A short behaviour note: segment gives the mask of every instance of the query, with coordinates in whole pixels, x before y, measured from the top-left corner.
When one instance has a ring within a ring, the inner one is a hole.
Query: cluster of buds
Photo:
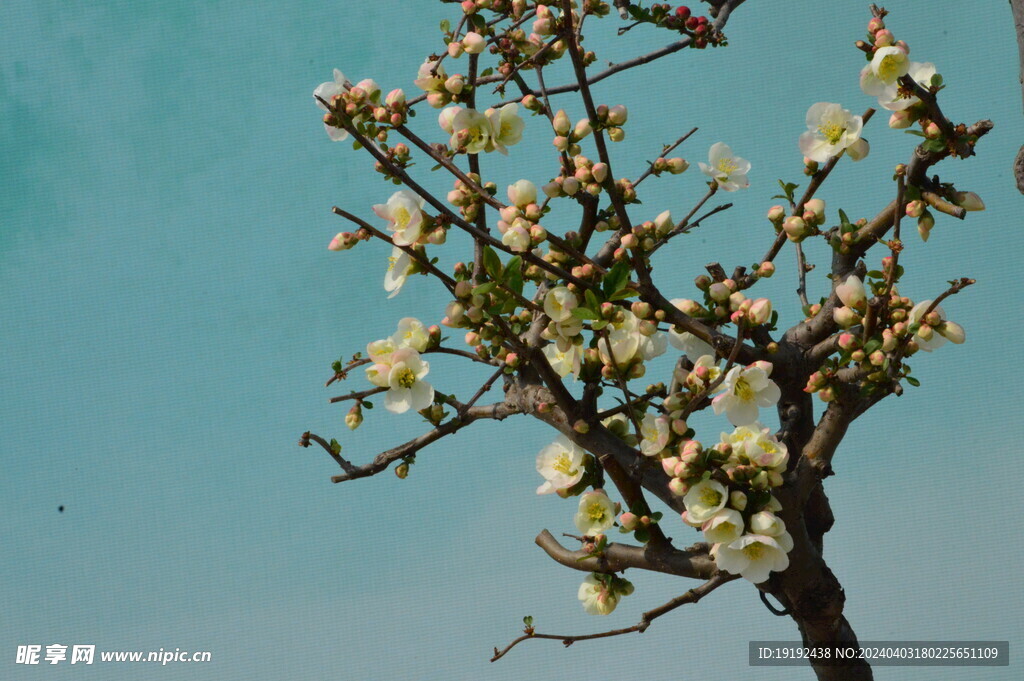
[[[893,32],[886,28],[883,16],[875,16],[868,22],[867,29],[867,41],[858,41],[857,46],[866,52],[872,53],[881,48],[894,46],[909,54],[909,46],[903,41],[896,41]]]
[[[908,202],[905,209],[906,216],[917,219],[917,229],[920,236],[923,241],[927,241],[931,230],[934,226],[935,222],[934,217],[927,209],[924,202],[919,199]]]
[[[867,308],[867,294],[863,282],[855,275],[850,275],[845,281],[835,287],[835,293],[843,305],[836,308],[833,312],[834,321],[842,328],[847,329],[860,323]]]
[[[722,499],[725,505],[745,514],[751,514],[763,510],[778,510],[777,503],[768,495],[763,493],[783,484],[783,476],[789,459],[787,447],[771,433],[769,428],[754,423],[748,426],[737,427],[732,433],[722,433],[721,441],[706,449],[697,440],[684,440],[679,443],[676,454],[661,458],[662,468],[670,478],[668,489],[676,496],[688,495],[703,484],[712,483],[723,495],[728,494],[728,500]],[[683,516],[683,521],[700,528],[708,519],[687,514]]]
[[[452,190],[448,192],[447,197],[448,202],[459,208],[462,216],[468,221],[474,221],[483,208],[483,197],[472,186],[467,184],[460,179],[456,179]],[[493,196],[497,191],[497,185],[493,182],[487,182],[481,187],[488,195]],[[480,177],[475,173],[468,173],[467,176],[476,187],[480,187]]]
[[[425,92],[428,104],[434,108],[442,108],[449,104],[461,101],[468,92],[465,79],[460,73],[449,77],[441,63],[428,59],[420,67],[414,84]]]
[[[582,155],[577,154],[573,159],[573,165],[575,169],[571,175],[565,171],[542,188],[543,192],[550,198],[575,195],[582,190],[593,196],[597,196],[602,190],[602,184],[608,179],[608,165],[602,162],[594,162]]]
[[[381,105],[381,89],[373,79],[364,79],[355,85],[334,95],[328,103],[330,108],[323,118],[325,125],[337,128],[343,128],[346,121],[357,127],[367,136],[382,142],[387,141],[387,131],[378,127],[374,122],[386,125],[399,125],[404,123],[406,111],[404,97],[401,90],[392,91],[387,97],[394,102],[394,108],[389,100]]]
[[[858,242],[860,229],[867,225],[867,218],[861,218],[852,223],[844,221],[832,235],[830,241],[832,248],[840,253],[845,254],[849,252],[850,248]]]
[[[689,163],[681,157],[674,157],[670,158],[658,157],[651,165],[651,171],[654,175],[658,176],[667,171],[671,174],[676,175],[685,172],[689,167]]]
[[[834,400],[836,396],[835,390],[832,384],[835,378],[835,372],[831,369],[824,368],[811,374],[803,390],[807,393],[812,394],[816,393],[823,402],[830,402]]]
[[[348,250],[352,248],[361,241],[366,241],[373,237],[366,229],[358,229],[355,233],[347,232],[341,232],[336,235],[329,244],[328,250],[335,251],[341,251]]]
[[[465,54],[473,55],[482,53],[485,49],[487,45],[487,41],[485,37],[479,33],[474,31],[469,31],[459,40],[451,40],[448,44],[448,55],[453,58],[458,58]]]
[[[542,214],[541,207],[536,203],[537,193],[535,185],[524,178],[508,187],[508,197],[512,204],[501,209],[501,218],[496,224],[502,236],[502,242],[516,252],[524,252],[544,242],[547,238],[547,231],[538,223]]]
[[[379,173],[396,185],[402,185],[402,180],[391,173],[390,166],[396,166],[400,168],[406,168],[410,159],[410,148],[405,144],[400,142],[392,147],[382,144],[380,150],[390,162],[390,165],[380,161],[376,161],[374,167],[375,171]]]
[[[582,118],[573,125],[565,111],[561,109],[553,116],[552,125],[555,134],[552,143],[558,151],[565,152],[571,155],[578,155],[581,149],[579,143],[594,131],[589,118]]]
[[[709,44],[716,45],[722,41],[722,36],[714,31],[707,16],[695,16],[688,6],[673,7],[667,3],[654,3],[647,11],[647,20],[657,25],[673,30],[677,30],[694,38],[690,46],[700,49],[706,48]]]

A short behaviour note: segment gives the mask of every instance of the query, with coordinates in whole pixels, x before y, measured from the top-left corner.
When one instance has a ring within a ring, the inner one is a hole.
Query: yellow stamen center
[[[833,122],[834,123],[826,123],[819,126],[818,131],[829,143],[834,145],[839,142],[846,129],[842,127],[838,124]]]
[[[744,547],[743,552],[746,557],[753,561],[756,561],[762,558],[768,547],[759,542],[753,542]]]
[[[571,459],[566,451],[558,455],[552,464],[553,469],[558,472],[571,477],[576,475],[577,469],[573,467]]]
[[[728,157],[719,159],[716,166],[720,172],[727,175],[735,171],[738,167],[733,158]]]
[[[592,502],[587,508],[587,514],[590,519],[594,521],[600,521],[604,519],[605,515],[605,510],[602,504],[598,502]]]
[[[406,367],[399,370],[396,380],[399,387],[404,388],[410,388],[416,383],[416,377],[414,372],[410,368]]]
[[[740,377],[735,384],[735,394],[743,401],[751,401],[755,395],[754,391],[751,387],[746,379]]]
[[[710,507],[716,507],[722,502],[722,496],[720,492],[710,487],[706,487],[700,495],[700,500],[702,505]]]

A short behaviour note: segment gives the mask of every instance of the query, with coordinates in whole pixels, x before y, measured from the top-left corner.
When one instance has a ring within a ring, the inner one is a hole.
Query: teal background
[[[330,362],[392,332],[401,316],[439,321],[447,298],[436,283],[417,277],[392,301],[381,288],[387,249],[378,243],[337,255],[324,247],[344,225],[329,210],[336,203],[364,217],[393,191],[348,144],[328,141],[309,94],[333,69],[411,92],[418,63],[441,45],[436,26],[454,8],[426,1],[101,3],[7,0],[0,12],[0,453],[0,677],[15,679],[587,679],[632,676],[654,679],[812,678],[810,670],[748,668],[748,640],[798,638],[794,625],[765,611],[749,584],[731,583],[705,601],[658,621],[644,635],[574,645],[530,641],[493,666],[489,651],[512,640],[528,613],[542,632],[579,633],[627,625],[692,585],[658,575],[630,574],[638,589],[607,619],[586,616],[575,597],[582,575],[552,563],[531,541],[539,530],[571,531],[574,503],[535,495],[534,456],[553,434],[528,418],[480,427],[426,449],[406,481],[390,476],[331,486],[334,463],[321,451],[294,446],[305,429],[342,439],[345,455],[359,463],[422,430],[418,417],[373,411],[355,434],[343,427],[344,406],[327,404]],[[954,277],[973,276],[979,283],[944,306],[966,328],[969,342],[912,360],[923,387],[887,400],[851,428],[827,485],[838,521],[827,539],[827,559],[846,588],[848,617],[862,640],[1010,639],[1012,657],[1021,645],[1019,457],[1020,197],[1009,170],[1024,133],[1011,18],[1006,2],[946,3],[893,1],[888,24],[920,61],[934,61],[947,82],[942,106],[954,121],[990,118],[997,124],[972,160],[943,162],[941,177],[982,195],[989,209],[960,222],[942,215],[926,246],[908,229],[904,294],[931,299]],[[864,3],[772,3],[753,0],[734,12],[727,49],[684,52],[599,84],[597,100],[630,105],[627,141],[612,148],[616,176],[636,176],[658,148],[697,124],[702,128],[680,151],[694,167],[684,175],[645,181],[641,213],[686,212],[705,189],[696,164],[719,139],[753,163],[750,190],[727,196],[736,206],[658,255],[658,279],[672,296],[692,296],[692,278],[712,258],[730,269],[759,259],[772,235],[764,216],[779,177],[805,185],[797,142],[809,104],[833,100],[858,113],[875,102],[858,90],[861,54],[852,47],[869,18]],[[832,220],[839,206],[853,217],[871,216],[892,197],[891,167],[909,158],[914,139],[887,128],[883,112],[865,128],[872,155],[859,165],[843,162],[821,192]],[[15,666],[17,644],[96,644],[100,650],[210,650],[212,664]],[[523,176],[544,183],[554,169],[548,129],[535,117],[510,158],[485,157],[485,172],[502,186]],[[618,61],[671,40],[643,26],[618,39],[609,19],[587,41],[603,60]],[[1007,668],[876,668],[877,679],[1017,679],[1018,662]],[[791,323],[797,307],[790,249],[763,290]],[[441,390],[470,395],[480,372],[439,357],[429,378]],[[812,294],[825,292],[826,253],[812,249]],[[414,121],[431,141],[444,140],[431,109]],[[700,421],[699,438],[714,441],[724,421]],[[669,530],[683,546],[699,537],[677,522]],[[559,97],[574,119],[584,114],[577,97]],[[466,256],[453,238],[445,262]],[[434,174],[429,186],[445,192],[448,181]]]

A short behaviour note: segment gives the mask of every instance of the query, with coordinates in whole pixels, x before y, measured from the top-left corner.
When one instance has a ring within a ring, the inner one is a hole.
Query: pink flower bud
[[[860,321],[860,317],[855,310],[847,306],[843,306],[835,309],[833,313],[834,320],[841,328],[849,328]]]
[[[843,350],[848,352],[857,349],[859,346],[859,340],[854,334],[844,333],[838,337],[838,346]]]
[[[790,216],[783,222],[783,229],[786,233],[789,240],[795,242],[801,241],[807,236],[808,230],[805,222],[801,217],[795,216]]]
[[[985,205],[979,195],[973,192],[955,192],[954,199],[957,204],[968,211],[981,211],[985,210]]]
[[[486,40],[479,33],[473,32],[468,32],[462,40],[462,46],[467,54],[479,54],[483,52],[486,46]]]
[[[884,21],[879,17],[873,17],[868,23],[868,33],[873,34],[885,28]]]
[[[619,522],[623,529],[630,531],[635,530],[639,524],[639,518],[634,514],[630,512],[625,512],[619,516]]]
[[[887,29],[881,29],[874,34],[874,45],[877,47],[886,47],[894,44],[895,40],[893,33]]]
[[[942,136],[942,132],[940,127],[933,121],[931,121],[925,126],[924,133],[927,139],[936,139]]]
[[[767,214],[767,218],[774,223],[779,223],[785,218],[786,212],[782,205],[775,205],[770,208]]]
[[[608,121],[611,125],[620,126],[626,122],[628,118],[628,111],[626,107],[622,105],[614,105],[608,111]]]
[[[558,136],[567,136],[571,127],[571,123],[568,116],[564,110],[559,110],[555,115],[552,122],[553,129]]]
[[[775,268],[774,264],[770,261],[763,261],[757,270],[757,275],[762,278],[770,278],[775,272]]]
[[[913,124],[916,119],[915,115],[909,110],[901,110],[892,113],[889,120],[889,127],[893,129],[903,129],[908,128]]]
[[[709,286],[708,291],[709,294],[712,299],[717,302],[724,302],[729,299],[732,293],[728,287],[723,283],[719,282],[715,282]]]
[[[921,216],[924,211],[924,203],[920,200],[914,200],[907,203],[906,208],[906,215],[909,217],[916,218]]]
[[[668,483],[668,487],[671,493],[677,496],[684,496],[689,490],[689,485],[682,480],[683,479],[672,477]],[[684,520],[685,523],[685,516]]]
[[[752,325],[758,325],[767,323],[771,316],[772,308],[770,300],[766,298],[759,298],[753,302],[748,313],[748,318]]]

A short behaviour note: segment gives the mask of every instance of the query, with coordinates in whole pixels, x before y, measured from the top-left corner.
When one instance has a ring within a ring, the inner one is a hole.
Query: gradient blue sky
[[[530,613],[541,630],[578,633],[626,624],[691,585],[657,575],[632,575],[638,590],[608,619],[586,616],[574,596],[582,575],[556,565],[531,543],[539,529],[570,530],[573,503],[535,495],[534,454],[553,434],[529,420],[483,426],[428,449],[405,482],[390,476],[332,486],[333,463],[321,451],[294,446],[304,429],[342,438],[346,455],[359,462],[421,430],[417,416],[373,412],[363,428],[349,435],[323,386],[331,361],[391,332],[402,315],[439,320],[446,299],[432,282],[417,278],[389,302],[380,286],[387,253],[380,245],[335,255],[324,246],[343,225],[328,209],[337,203],[365,217],[393,191],[349,145],[328,142],[309,94],[333,69],[411,91],[417,64],[440,44],[436,25],[452,8],[423,1],[99,3],[7,0],[0,25],[0,325],[4,475],[0,479],[0,677],[21,679],[586,679],[643,673],[648,679],[747,678],[747,640],[797,638],[791,622],[768,614],[748,584],[731,583],[706,601],[661,620],[642,636],[573,646],[531,641],[494,666],[486,661],[493,646],[507,643]],[[889,24],[918,60],[935,62],[948,84],[941,101],[954,120],[992,119],[996,126],[970,161],[944,163],[942,177],[982,194],[989,209],[962,222],[941,216],[927,246],[910,236],[904,292],[916,299],[933,297],[953,277],[972,276],[980,283],[944,306],[967,330],[968,342],[912,361],[923,387],[887,401],[852,427],[827,486],[839,522],[826,540],[827,558],[847,589],[847,614],[861,639],[1006,639],[1021,645],[1018,445],[1023,435],[1014,346],[1021,333],[1019,279],[1021,204],[1009,167],[1024,134],[1010,12],[1005,2],[948,3],[893,1]],[[736,207],[658,257],[659,280],[672,296],[692,296],[692,278],[706,261],[748,265],[764,252],[771,230],[763,217],[778,178],[803,181],[796,143],[809,104],[835,100],[858,113],[874,102],[857,87],[862,58],[852,46],[868,19],[866,2],[781,3],[752,0],[733,15],[728,49],[685,52],[598,86],[597,99],[631,106],[627,143],[613,147],[617,173],[634,177],[659,146],[697,124],[702,128],[680,151],[695,165],[719,139],[753,163],[751,190],[731,196]],[[820,195],[854,217],[869,216],[891,198],[891,166],[908,158],[914,139],[887,129],[882,114],[865,130],[873,151],[860,165],[842,164]],[[23,668],[13,664],[17,644],[92,643],[105,650],[192,649],[214,652],[207,665]],[[549,131],[535,118],[510,159],[485,159],[495,181],[550,178]],[[644,206],[684,212],[704,191],[696,168],[684,175],[645,183]],[[950,669],[878,668],[878,679],[1016,679],[1017,664],[1009,668]],[[587,44],[614,62],[670,40],[644,27],[618,39],[597,31]],[[478,373],[438,359],[430,375],[442,390],[470,392]],[[780,273],[762,289],[793,319],[792,253],[786,251]],[[760,679],[811,678],[810,670],[764,669]],[[429,138],[443,139],[429,109],[416,121]],[[715,440],[721,424],[709,420],[701,438]],[[568,95],[559,104],[582,116],[580,102]],[[815,295],[827,284],[817,271],[809,277]],[[691,541],[682,524],[670,533]]]

